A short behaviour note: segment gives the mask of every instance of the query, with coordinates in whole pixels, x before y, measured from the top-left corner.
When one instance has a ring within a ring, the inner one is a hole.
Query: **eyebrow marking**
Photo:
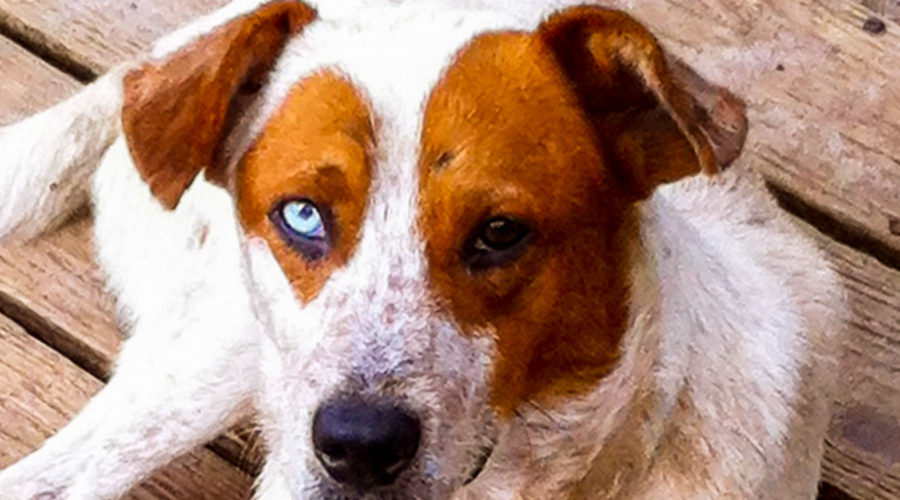
[[[368,104],[359,90],[345,77],[332,71],[319,71],[295,83],[285,99],[266,125],[237,167],[237,197],[241,223],[248,234],[261,237],[267,242],[275,257],[301,301],[308,302],[316,296],[336,269],[345,266],[356,249],[369,196],[371,181],[371,146],[373,135],[371,115]],[[285,239],[270,215],[275,208],[286,199],[305,199],[315,204],[324,218],[328,229],[329,245],[327,252],[311,260]]]

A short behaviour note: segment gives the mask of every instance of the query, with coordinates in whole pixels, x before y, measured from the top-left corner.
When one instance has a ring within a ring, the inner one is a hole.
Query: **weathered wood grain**
[[[80,86],[74,79],[56,70],[9,41],[0,37],[0,73],[3,77],[0,81],[0,124],[14,122],[29,115],[39,109],[50,105],[75,92]]]
[[[871,14],[859,0],[688,0],[611,0],[603,3],[623,6],[650,25],[671,50],[714,80],[736,90],[748,101],[751,124],[748,151],[770,182],[827,215],[897,252],[900,243],[900,201],[900,86],[896,82],[900,69],[900,28],[890,20],[890,2],[884,2],[886,31],[877,36],[860,28]],[[826,477],[862,498],[897,498],[897,456],[890,451],[897,429],[900,352],[898,273],[860,253],[820,238],[837,262],[850,293],[855,315],[845,356],[847,390],[842,393],[830,434]],[[169,21],[145,23],[151,28],[142,31],[127,19],[109,23],[109,13],[95,17],[92,10],[114,2],[79,2],[86,6],[58,1],[0,0],[0,24],[18,23],[18,30],[61,47],[62,54],[98,71],[146,46],[158,33],[152,31]],[[62,336],[71,330],[73,341],[100,365],[115,351],[115,342],[97,341],[97,330],[72,328],[65,314],[114,333],[107,308],[91,304],[90,298],[76,296],[58,303],[51,290],[22,280],[23,285],[9,293],[59,326]],[[135,19],[147,14],[169,20],[202,4],[202,10],[223,2],[208,1],[157,10],[154,1],[135,2]],[[31,264],[52,276],[58,273],[80,273],[78,266],[58,256]],[[55,22],[60,14],[72,16],[64,31]],[[74,233],[67,241],[85,238],[86,223]],[[49,302],[74,309],[65,312],[53,311]],[[54,250],[35,247],[21,252],[37,254]],[[96,312],[96,317],[75,312],[79,307]],[[115,37],[127,39],[120,46]]]
[[[0,248],[0,309],[14,316],[45,336],[44,341],[55,346],[97,375],[109,372],[111,359],[117,350],[118,334],[113,324],[109,300],[103,295],[98,273],[90,258],[88,223],[81,221],[27,245],[5,245]],[[0,110],[0,124],[12,122],[50,105],[75,92],[80,86],[77,82],[34,57],[7,40],[0,38]],[[72,304],[90,304],[90,307],[71,307]]]
[[[0,416],[0,470],[35,449],[47,438],[66,423],[103,384],[29,335],[21,327],[0,315]],[[128,495],[131,499],[180,500],[189,498],[222,499],[241,499],[246,497],[251,485],[250,478],[207,449],[199,448],[162,469]]]
[[[110,299],[104,294],[99,273],[92,261],[89,222],[83,216],[72,224],[27,244],[5,244],[0,247],[0,308],[40,333],[48,344],[56,346],[94,374],[102,377],[109,373],[111,361],[118,349],[119,335],[114,325]],[[0,109],[0,124],[10,123],[61,100],[79,89],[80,84],[4,39],[0,38]]]
[[[188,21],[227,3],[227,0],[195,0],[188,2],[172,0],[81,0],[76,2],[61,0],[0,0],[0,25],[5,31],[14,33],[30,44],[42,47],[49,53],[88,69],[96,75],[103,72],[115,63],[146,50],[155,39]]]
[[[900,0],[862,0],[862,4],[872,11],[877,16],[882,16],[895,22],[900,22]]]
[[[841,385],[827,442],[828,447],[824,467],[825,479],[861,499],[900,499],[900,272],[882,265],[871,257],[829,240],[817,236],[820,245],[824,247],[840,276],[842,285],[846,288],[852,315],[842,351]]]

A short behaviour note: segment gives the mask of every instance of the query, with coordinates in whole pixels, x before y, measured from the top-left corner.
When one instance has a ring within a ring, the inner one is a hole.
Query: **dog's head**
[[[655,39],[638,22],[619,12],[590,7],[565,9],[538,23],[496,13],[460,12],[391,2],[379,10],[324,8],[320,19],[302,2],[280,1],[229,22],[182,49],[133,71],[126,79],[124,129],[135,164],[161,203],[172,209],[199,171],[231,191],[244,235],[247,277],[264,330],[259,409],[274,466],[295,495],[445,498],[479,475],[503,470],[502,461],[553,459],[583,451],[577,441],[541,448],[540,443],[508,442],[513,423],[534,408],[552,412],[597,389],[616,370],[631,317],[631,245],[638,237],[634,207],[658,185],[700,172],[711,174],[737,157],[745,132],[742,109],[733,98],[667,58]],[[583,471],[565,470],[572,481]]]

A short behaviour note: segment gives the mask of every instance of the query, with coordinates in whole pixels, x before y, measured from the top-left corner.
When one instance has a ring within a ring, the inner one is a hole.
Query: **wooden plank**
[[[0,416],[0,469],[14,462],[37,447],[71,418],[103,384],[29,335],[21,327],[0,315]],[[198,498],[215,499],[241,499],[246,497],[251,485],[250,478],[208,450],[199,448],[162,469],[131,492],[127,498],[149,500]]]
[[[81,86],[72,78],[52,68],[10,41],[0,37],[0,74],[5,75],[0,81],[0,125],[13,122],[30,115],[42,107],[47,107],[73,93]]]
[[[119,348],[120,334],[114,321],[112,299],[104,293],[101,275],[91,257],[90,223],[86,215],[81,217],[62,228],[25,244],[9,243],[0,246],[0,308],[27,327],[44,341],[98,377],[107,379],[112,371],[112,365]]]
[[[43,340],[54,346],[59,345],[66,355],[74,358],[98,377],[110,372],[110,361],[118,350],[119,335],[112,318],[111,300],[104,294],[98,270],[92,262],[88,222],[81,220],[26,245],[6,244],[0,247],[0,307],[30,327],[34,326],[48,337]],[[9,123],[50,105],[75,92],[81,85],[5,39],[0,38],[0,109],[0,124]],[[40,323],[43,317],[46,324],[27,324],[31,322]]]
[[[808,228],[826,250],[846,289],[852,315],[842,351],[841,388],[836,401],[828,438],[824,474],[825,480],[862,499],[897,500],[900,496],[900,272],[886,267],[871,257],[822,237]]]
[[[668,47],[712,79],[736,90],[747,99],[752,127],[747,151],[773,184],[896,251],[900,246],[890,227],[900,225],[900,205],[896,200],[900,183],[900,143],[894,139],[900,131],[900,105],[895,79],[900,55],[897,26],[889,22],[885,33],[878,36],[860,29],[869,14],[857,1],[801,0],[788,3],[772,0],[618,1],[662,36]],[[895,461],[863,438],[894,427],[891,419],[898,416],[895,367],[900,356],[886,346],[896,346],[898,334],[886,326],[898,324],[894,308],[883,304],[897,304],[896,273],[859,253],[850,252],[863,260],[846,259],[841,265],[846,280],[862,280],[850,293],[856,315],[847,351],[850,388],[841,399],[829,444],[826,474],[837,484],[873,494],[893,495],[892,468]],[[60,0],[47,2],[0,0],[0,9],[8,14],[24,4],[39,19],[43,10],[58,11],[71,8]],[[102,45],[81,35],[84,43],[69,43],[67,51],[82,50]],[[80,19],[74,29],[117,29]],[[53,34],[57,26],[31,20],[33,29]],[[841,245],[825,242],[831,253],[840,256]],[[887,276],[888,285],[872,277]]]
[[[856,0],[700,0],[632,1],[620,0],[611,3],[626,7],[658,33],[669,49],[711,79],[739,93],[747,102],[751,127],[746,151],[764,160],[758,166],[769,181],[837,221],[889,247],[898,256],[900,251],[900,179],[900,90],[896,82],[900,73],[900,27],[890,22],[885,34],[874,35],[861,28],[870,13]]]
[[[89,367],[94,374],[108,373],[110,359],[117,350],[118,336],[111,320],[109,301],[102,293],[97,271],[90,262],[87,225],[83,222],[41,239],[29,245],[6,245],[0,248],[0,308],[8,313],[38,322],[43,318],[52,318],[47,325],[35,325],[49,337],[44,340],[53,345],[61,345],[64,351],[78,359],[80,365]],[[80,86],[75,80],[59,72],[5,39],[0,38],[0,108],[0,124],[13,122],[54,103],[75,92]]]
[[[0,0],[0,28],[21,38],[28,44],[42,47],[57,57],[88,69],[96,75],[101,73],[116,63],[147,49],[155,39],[194,18],[227,3],[227,0],[195,0],[188,2],[173,0],[82,0],[75,2],[63,0]]]

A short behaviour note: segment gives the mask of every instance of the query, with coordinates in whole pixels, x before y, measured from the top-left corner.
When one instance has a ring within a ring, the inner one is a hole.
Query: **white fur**
[[[119,113],[122,102],[121,80],[124,68],[120,66],[89,86],[76,96],[18,123],[0,128],[0,143],[3,147],[3,155],[0,164],[0,240],[8,238],[28,238],[63,221],[70,212],[87,199],[87,181],[105,151],[120,132]]]
[[[348,391],[389,394],[423,415],[425,443],[410,489],[425,498],[555,498],[579,484],[598,498],[709,498],[729,496],[776,499],[781,494],[813,498],[824,427],[824,397],[810,394],[808,375],[828,373],[827,334],[839,329],[842,307],[834,279],[816,249],[785,222],[753,177],[738,167],[716,182],[695,178],[664,188],[641,207],[642,241],[636,242],[632,312],[619,366],[592,391],[555,408],[523,407],[511,421],[499,422],[488,409],[488,381],[495,353],[490,331],[466,337],[429,292],[423,239],[417,228],[417,161],[424,101],[455,52],[478,33],[503,29],[533,29],[545,15],[575,1],[399,1],[328,0],[316,5],[320,17],[286,47],[269,83],[226,144],[235,162],[298,80],[324,68],[340,72],[361,89],[379,123],[373,181],[358,245],[350,262],[334,273],[314,300],[301,306],[266,242],[242,234],[229,195],[199,177],[172,213],[163,209],[138,177],[118,128],[121,72],[111,74],[69,101],[0,132],[0,147],[16,146],[0,174],[0,222],[0,236],[36,234],[74,208],[102,154],[93,182],[98,255],[130,331],[112,381],[74,421],[35,453],[0,473],[0,498],[18,499],[46,493],[69,499],[116,497],[158,466],[212,436],[254,403],[271,452],[260,480],[259,499],[320,497],[331,490],[309,447],[312,412],[326,399]],[[262,2],[240,0],[159,41],[152,55],[161,58]],[[461,487],[482,447],[495,445],[492,457],[474,483]],[[703,443],[684,475],[673,457],[684,443]]]

